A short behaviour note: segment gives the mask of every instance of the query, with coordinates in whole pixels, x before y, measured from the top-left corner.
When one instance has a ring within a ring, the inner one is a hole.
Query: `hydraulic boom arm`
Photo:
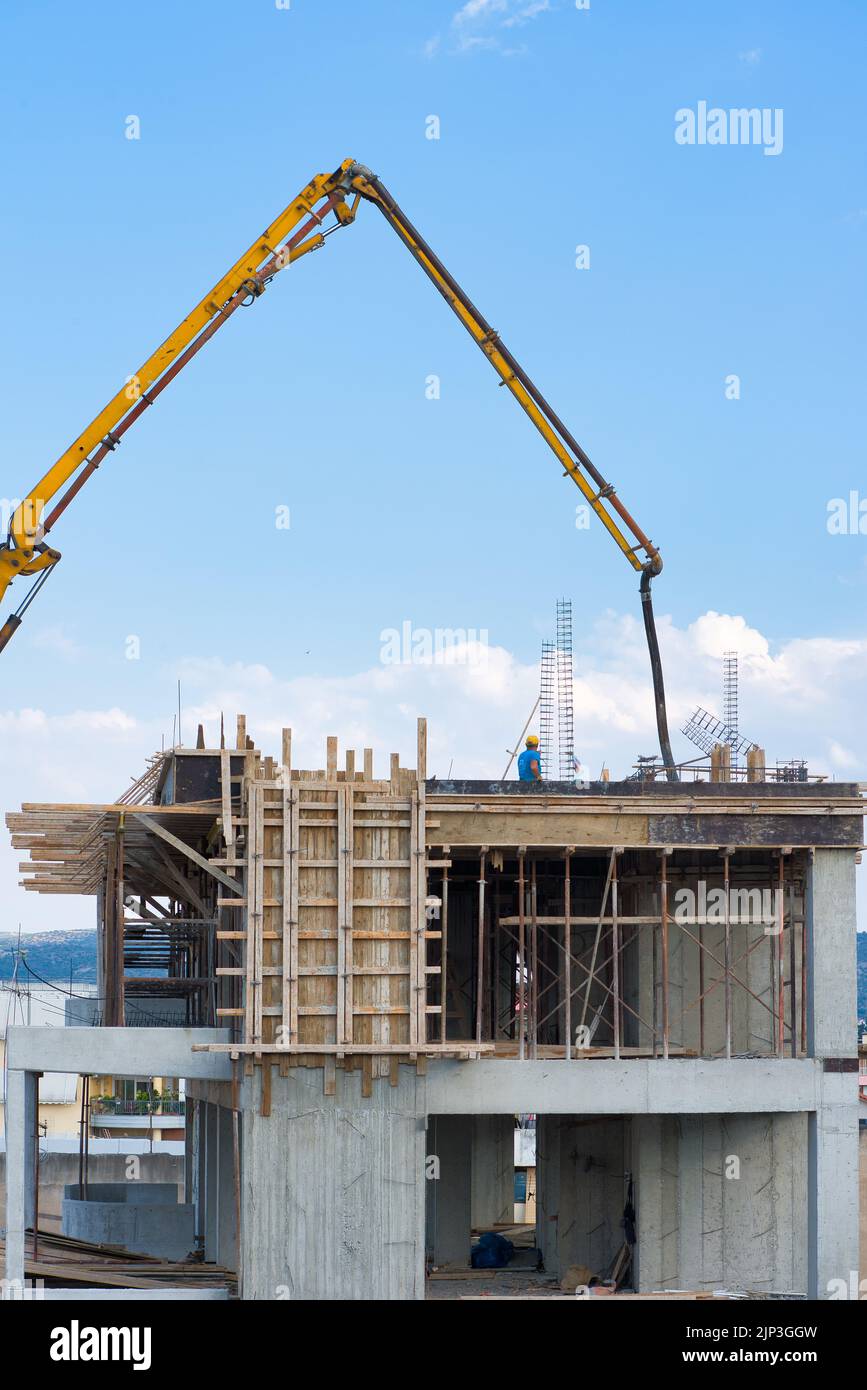
[[[676,780],[667,727],[663,679],[650,593],[651,580],[663,568],[659,552],[627,511],[616,494],[497,335],[403,213],[379,179],[364,166],[347,159],[333,174],[317,176],[271,225],[120,390],[14,510],[6,543],[0,545],[0,601],[14,578],[29,575],[35,582],[20,605],[0,629],[0,651],[8,643],[32,600],[61,557],[44,540],[62,513],[127,431],[190,360],[240,306],[255,302],[278,272],[307,253],[323,246],[327,235],[353,222],[361,199],[374,203],[465,327],[532,422],[641,579],[642,608],[651,661],[660,745],[669,780]],[[322,223],[331,212],[337,220],[324,231]],[[44,508],[55,502],[47,516]]]

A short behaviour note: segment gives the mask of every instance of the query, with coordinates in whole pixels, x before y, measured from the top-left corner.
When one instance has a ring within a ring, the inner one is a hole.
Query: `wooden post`
[[[790,1030],[791,1034],[790,1043],[790,1054],[793,1058],[798,1055],[797,1046],[797,1016],[796,993],[796,938],[794,916],[794,902],[792,888],[792,876],[788,874],[786,884],[786,896],[788,901],[789,931],[790,987]]]
[[[612,928],[612,977],[613,999],[614,1058],[620,1060],[621,1038],[620,957],[620,935],[618,915],[618,893],[617,856],[615,852],[611,882]]]
[[[723,856],[724,868],[724,892],[725,924],[724,929],[725,1007],[725,1036],[726,1058],[730,1060],[732,1051],[732,1004],[731,975],[731,944],[730,857],[731,851],[727,849]]]
[[[448,864],[445,863],[442,870],[441,934],[441,951],[440,955],[441,977],[441,1024],[440,1028],[441,1042],[445,1043],[447,1036],[447,975],[448,953]],[[443,846],[443,857],[447,860],[449,852],[449,846]]]
[[[327,780],[332,781],[336,779],[338,746],[338,741],[336,736],[328,736],[326,747],[326,772]]]
[[[662,970],[662,1024],[663,1058],[668,1059],[669,1051],[669,930],[667,861],[671,851],[665,849],[661,852],[660,871],[661,942]]]
[[[778,1007],[777,1028],[777,1056],[782,1057],[784,1053],[785,1004],[784,973],[785,962],[784,951],[784,932],[785,928],[784,905],[784,859],[781,851],[778,858],[777,909],[775,924],[776,946],[777,1000]]]
[[[531,864],[531,918],[530,951],[531,974],[530,987],[530,1012],[532,1045],[531,1054],[534,1058],[538,1055],[538,936],[536,862],[535,857]]]
[[[525,975],[525,889],[524,866],[524,849],[520,848],[518,852],[519,871],[518,886],[519,931],[518,952],[518,1021],[519,1059],[523,1060],[525,1056],[525,1022],[526,1000]]]
[[[427,776],[427,718],[419,717],[417,723],[417,776],[419,781],[424,782]]]
[[[747,780],[751,783],[764,782],[766,774],[765,753],[763,748],[755,747],[748,750],[747,755]]]
[[[484,961],[485,957],[484,942],[485,896],[485,873],[487,848],[483,847],[480,854],[480,875],[478,885],[478,917],[477,962],[476,1019],[476,1041],[481,1043],[483,1030],[484,981]]]
[[[565,851],[564,864],[564,1017],[565,1055],[566,1060],[571,1059],[571,891],[571,847]]]

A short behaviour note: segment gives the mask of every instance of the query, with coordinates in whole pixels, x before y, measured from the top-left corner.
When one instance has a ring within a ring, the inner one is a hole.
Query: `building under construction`
[[[372,751],[338,757],[337,739],[329,739],[323,770],[295,769],[289,730],[271,757],[256,747],[239,718],[234,748],[178,748],[158,757],[120,802],[104,805],[26,805],[7,819],[31,892],[93,895],[99,924],[99,1013],[90,1027],[9,1030],[6,1279],[27,1279],[36,1194],[33,1132],[40,1073],[185,1077],[187,1143],[184,1206],[192,1206],[200,1258],[235,1279],[241,1298],[421,1299],[429,1273],[469,1269],[474,1234],[513,1222],[515,1116],[536,1115],[536,1220],[531,1239],[547,1278],[558,1281],[572,1268],[635,1291],[718,1290],[821,1298],[858,1268],[858,1115],[855,980],[855,861],[862,842],[862,801],[856,784],[767,780],[758,756],[735,782],[722,756],[691,781],[497,782],[427,780],[424,720],[413,770],[392,755],[387,776],[375,775]],[[143,999],[157,1001],[163,1026],[134,1027]]]

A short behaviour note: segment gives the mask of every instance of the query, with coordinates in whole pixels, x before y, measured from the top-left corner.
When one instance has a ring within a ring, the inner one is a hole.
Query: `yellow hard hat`
[[[538,747],[539,743],[539,738],[535,735],[532,734],[527,736],[526,743],[527,747]]]

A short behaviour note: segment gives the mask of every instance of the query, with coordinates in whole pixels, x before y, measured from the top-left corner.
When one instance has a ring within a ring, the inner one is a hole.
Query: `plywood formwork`
[[[426,721],[419,720],[418,768],[403,768],[393,753],[388,779],[374,778],[371,750],[365,750],[363,766],[356,771],[354,752],[347,752],[345,769],[337,769],[337,738],[329,738],[324,772],[291,768],[291,730],[284,731],[282,763],[249,758],[238,807],[224,801],[225,870],[242,876],[242,897],[217,899],[219,907],[236,915],[236,928],[217,933],[220,939],[237,944],[239,964],[217,969],[217,975],[238,978],[237,1005],[217,1011],[240,1030],[230,1050],[260,1058],[276,1053],[310,1062],[361,1055],[372,1076],[390,1069],[390,1059],[445,1050],[440,1042],[428,1042],[428,1014],[440,1015],[440,1005],[428,1003],[428,983],[440,968],[427,962],[427,942],[441,934],[426,923],[425,782]]]

